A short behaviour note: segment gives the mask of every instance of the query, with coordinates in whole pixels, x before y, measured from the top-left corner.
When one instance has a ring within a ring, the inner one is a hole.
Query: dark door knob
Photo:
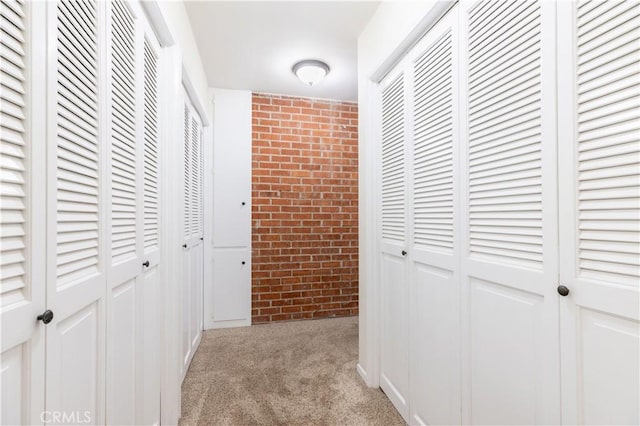
[[[244,264],[247,262],[243,261],[241,263],[242,265],[246,265]]]
[[[182,246],[183,248],[187,248],[187,244],[185,242]]]
[[[558,293],[562,296],[566,296],[570,293],[570,289],[567,287],[563,285],[559,285],[557,288]]]
[[[403,255],[401,256],[406,256],[407,254],[408,253],[404,250],[402,250],[401,254]]]
[[[242,202],[242,206],[246,205],[246,202]]]
[[[53,319],[54,315],[52,311],[50,310],[46,310],[46,311],[37,317],[37,320],[41,321],[45,324],[49,324]]]
[[[150,263],[149,260],[147,260],[141,264],[145,267],[149,267]]]

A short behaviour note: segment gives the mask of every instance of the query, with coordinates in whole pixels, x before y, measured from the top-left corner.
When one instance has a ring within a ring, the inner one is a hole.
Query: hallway
[[[379,389],[366,388],[355,369],[358,350],[358,317],[343,318],[279,323],[242,328],[205,331],[201,343],[183,383],[182,390],[182,417],[179,425],[274,425],[278,424],[299,425],[403,425],[403,420],[390,402]]]

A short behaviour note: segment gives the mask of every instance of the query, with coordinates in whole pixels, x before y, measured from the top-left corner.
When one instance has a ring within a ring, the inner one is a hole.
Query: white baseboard
[[[368,387],[370,387],[367,374],[363,367],[362,367],[360,363],[358,363],[357,366],[357,371],[360,376],[364,382]]]
[[[251,319],[244,319],[240,320],[220,321],[213,321],[205,325],[205,330],[217,329],[228,328],[242,327],[251,326]]]

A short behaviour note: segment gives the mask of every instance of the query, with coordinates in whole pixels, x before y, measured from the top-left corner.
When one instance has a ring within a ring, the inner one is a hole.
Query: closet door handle
[[[141,264],[145,267],[149,267],[150,263],[149,260],[147,260]]]
[[[49,324],[52,320],[54,316],[53,312],[50,310],[46,310],[46,311],[37,317],[38,322],[39,321],[41,321],[45,324]]]
[[[246,202],[242,202],[241,205],[244,206],[246,205]]]
[[[558,293],[562,296],[566,296],[570,293],[570,289],[567,287],[563,285],[559,285],[557,288]]]
[[[246,265],[244,264],[247,262],[243,261],[241,263],[242,265]]]
[[[185,242],[182,246],[183,248],[187,248],[187,244]]]
[[[407,255],[407,251],[403,250],[402,250],[401,254],[403,255],[401,256],[406,256]]]

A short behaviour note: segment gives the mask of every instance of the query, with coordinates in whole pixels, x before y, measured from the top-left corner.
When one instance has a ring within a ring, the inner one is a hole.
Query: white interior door
[[[45,241],[42,237],[45,231],[45,161],[46,139],[45,130],[41,124],[44,120],[44,80],[32,71],[44,68],[45,12],[44,3],[2,0],[0,4],[0,47],[2,54],[0,61],[0,235],[0,316],[2,342],[0,360],[1,424],[41,424],[41,414],[44,408],[44,374],[45,324],[35,319],[45,311]]]
[[[104,100],[99,88],[105,83],[103,62],[106,31],[104,11],[100,3],[88,1],[63,1],[48,4],[48,44],[48,125],[47,276],[47,304],[55,316],[47,328],[46,347],[46,410],[74,414],[93,423],[105,423],[104,391],[105,341],[105,277],[112,260],[106,248],[108,237],[105,218],[110,215],[107,185],[109,150],[104,138],[106,118]]]
[[[183,198],[184,202],[183,221],[183,239],[182,286],[182,335],[181,339],[182,353],[182,375],[185,376],[192,356],[191,321],[191,268],[191,252],[188,248],[188,242],[191,238],[191,222],[190,218],[191,214],[191,181],[190,177],[191,171],[191,145],[190,141],[191,127],[191,110],[188,101],[188,96],[185,91],[184,96],[185,103],[184,112],[184,124],[183,145],[184,161]]]
[[[187,266],[191,269],[190,280],[191,291],[190,312],[190,329],[192,353],[197,348],[203,327],[203,317],[202,312],[203,300],[202,295],[203,287],[203,209],[202,172],[203,168],[202,155],[202,124],[197,114],[193,113],[191,117],[191,134],[190,138],[191,148],[191,171],[190,175],[191,183],[190,188],[191,194],[190,237],[187,241],[188,249],[191,253],[191,263]]]
[[[556,113],[555,100],[555,3],[540,1],[503,2],[481,1],[461,4],[462,96],[462,118],[463,122],[461,176],[463,187],[462,221],[463,259],[462,265],[463,319],[463,423],[484,424],[554,424],[560,421],[558,298],[556,287],[558,278]]]
[[[161,387],[161,332],[162,304],[160,274],[160,244],[159,231],[161,222],[159,217],[160,201],[159,175],[161,171],[159,159],[160,143],[159,122],[160,102],[159,91],[160,71],[158,66],[160,49],[154,34],[149,26],[145,24],[143,51],[144,130],[143,157],[144,164],[143,169],[143,265],[144,269],[141,278],[142,298],[141,317],[142,335],[140,352],[142,359],[140,388],[142,395],[138,424],[159,425],[161,413],[160,399]]]
[[[186,372],[200,340],[203,327],[202,299],[204,274],[203,261],[203,189],[202,124],[194,108],[189,101],[188,96],[185,92],[184,131],[184,217],[183,298],[182,302],[183,314],[183,336],[182,340],[183,356],[183,378]]]
[[[138,322],[143,296],[139,276],[142,271],[142,218],[139,214],[142,206],[142,129],[140,121],[141,115],[140,53],[141,29],[134,4],[120,1],[108,2],[107,15],[109,31],[107,41],[109,62],[108,73],[108,105],[110,124],[108,141],[109,147],[109,173],[105,177],[109,184],[109,248],[110,252],[107,282],[107,376],[107,412],[106,419],[109,424],[136,424],[136,409],[141,400],[136,393],[136,380],[142,365],[140,361],[140,329]]]
[[[410,148],[406,140],[406,106],[405,75],[401,72],[397,72],[382,83],[381,103],[382,125],[381,153],[380,157],[381,171],[381,250],[380,259],[381,305],[380,386],[405,419],[409,418],[408,406],[409,390],[409,307],[406,235],[408,235],[407,210],[406,204],[410,196],[405,167],[407,155],[406,150]]]
[[[638,86],[640,79],[640,3],[633,1],[609,2],[589,2],[579,1],[559,5],[558,23],[567,30],[559,33],[559,124],[561,141],[560,218],[561,275],[560,284],[567,287],[568,295],[561,298],[563,424],[640,424],[640,311],[639,307],[640,257],[640,94]]]
[[[109,144],[110,148],[108,181],[111,199],[109,221],[110,267],[107,274],[108,295],[107,304],[107,395],[107,424],[160,424],[160,311],[158,217],[158,89],[158,73],[157,64],[159,47],[138,3],[134,2],[114,1],[107,4],[109,36],[107,41],[109,61],[107,72],[109,87],[108,106],[110,122]]]
[[[215,89],[214,94],[214,133],[213,246],[213,281],[205,285],[205,328],[237,327],[251,325],[251,160],[252,93],[247,91]]]
[[[411,303],[410,348],[410,423],[415,424],[460,424],[460,249],[458,240],[459,224],[458,200],[459,196],[457,171],[458,165],[459,122],[458,89],[458,8],[454,6],[425,36],[413,50],[410,63],[413,85],[412,95],[413,137],[412,179],[413,193],[412,207],[413,219],[413,230],[410,234],[412,268],[410,296]]]

